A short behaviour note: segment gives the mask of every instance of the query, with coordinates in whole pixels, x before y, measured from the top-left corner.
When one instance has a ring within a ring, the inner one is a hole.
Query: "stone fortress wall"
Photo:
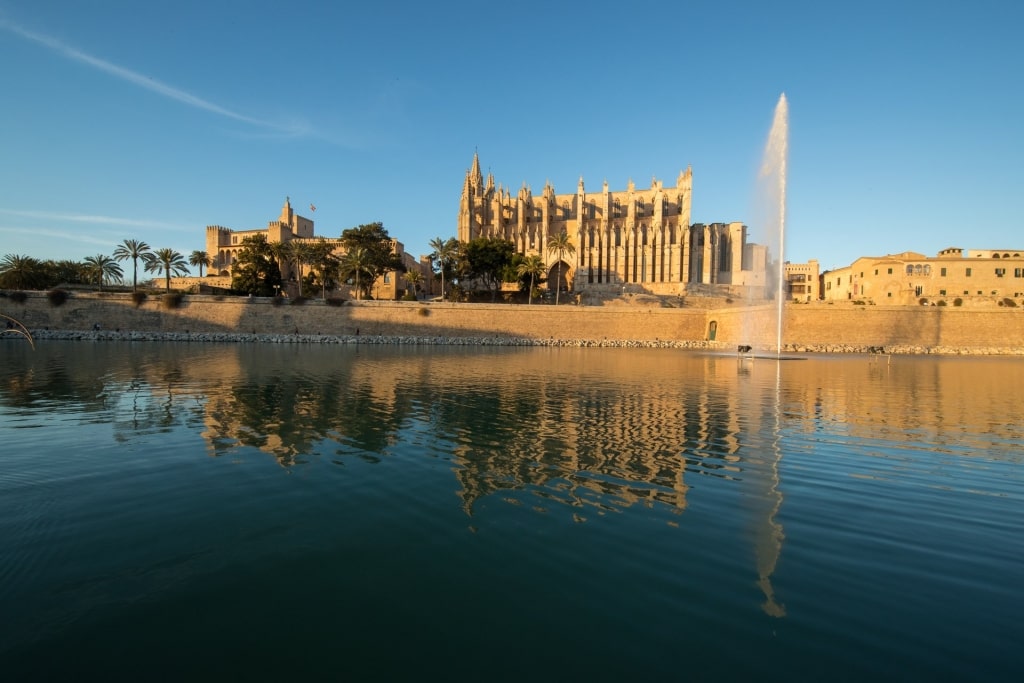
[[[712,340],[707,346],[728,349],[746,343],[761,351],[776,348],[775,306],[705,308],[646,305],[619,306],[527,305],[364,301],[332,306],[316,299],[300,305],[274,305],[271,299],[204,296],[183,296],[180,308],[166,309],[160,297],[151,296],[137,308],[128,294],[77,293],[60,306],[52,306],[45,293],[30,293],[22,304],[0,297],[0,313],[16,318],[33,331],[60,330],[92,331],[97,324],[104,331],[205,334],[310,335],[457,338],[496,338],[600,343],[617,342],[703,343]],[[965,309],[949,307],[862,306],[822,303],[785,306],[783,349],[793,351],[860,352],[874,346],[905,353],[995,353],[1024,355],[1024,308]]]

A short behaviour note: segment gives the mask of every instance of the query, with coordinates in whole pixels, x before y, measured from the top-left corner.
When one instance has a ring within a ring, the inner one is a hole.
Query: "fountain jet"
[[[776,345],[777,355],[781,354],[782,344],[783,309],[785,289],[784,268],[785,264],[784,253],[786,210],[786,184],[788,149],[788,103],[784,92],[780,97],[776,106],[772,125],[764,152],[760,175],[764,188],[770,198],[769,205],[770,210],[769,223],[766,227],[767,234],[778,237],[776,260],[778,267],[776,274]]]

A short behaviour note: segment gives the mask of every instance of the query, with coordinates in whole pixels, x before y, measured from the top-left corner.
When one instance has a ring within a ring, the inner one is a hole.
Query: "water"
[[[672,680],[1015,680],[1024,662],[1019,650],[1024,547],[1024,434],[1015,397],[1024,380],[1020,359],[827,357],[781,363],[665,350],[492,349],[135,344],[41,343],[36,351],[14,339],[0,342],[0,674],[6,680],[275,680],[286,679],[609,680],[658,678]]]
[[[776,353],[780,355],[782,347],[783,308],[785,299],[785,260],[786,188],[788,153],[788,104],[785,94],[781,94],[776,106],[760,174],[774,210],[766,227],[770,236],[769,245],[775,247],[773,255],[777,264],[776,279]]]

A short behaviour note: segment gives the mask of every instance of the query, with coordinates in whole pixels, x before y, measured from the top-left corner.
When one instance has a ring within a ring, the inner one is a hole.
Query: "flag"
[[[316,211],[316,207],[311,202],[310,207],[311,212],[315,212]]]

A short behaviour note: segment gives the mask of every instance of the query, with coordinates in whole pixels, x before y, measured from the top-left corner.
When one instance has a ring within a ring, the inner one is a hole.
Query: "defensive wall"
[[[713,346],[751,345],[758,349],[776,348],[775,306],[703,308],[692,306],[623,305],[613,306],[474,304],[442,302],[347,301],[337,307],[316,299],[297,305],[286,299],[255,298],[184,295],[177,308],[169,308],[161,296],[150,296],[137,307],[128,293],[76,293],[56,307],[43,292],[32,292],[21,303],[0,296],[0,313],[16,318],[32,330],[93,330],[97,325],[104,330],[205,334],[227,333],[481,338],[492,337],[594,341],[700,341],[713,339]],[[1024,355],[1024,308],[963,309],[933,306],[864,306],[819,303],[785,305],[783,349],[801,351],[857,351],[869,346],[898,347],[901,352],[1000,353]]]

